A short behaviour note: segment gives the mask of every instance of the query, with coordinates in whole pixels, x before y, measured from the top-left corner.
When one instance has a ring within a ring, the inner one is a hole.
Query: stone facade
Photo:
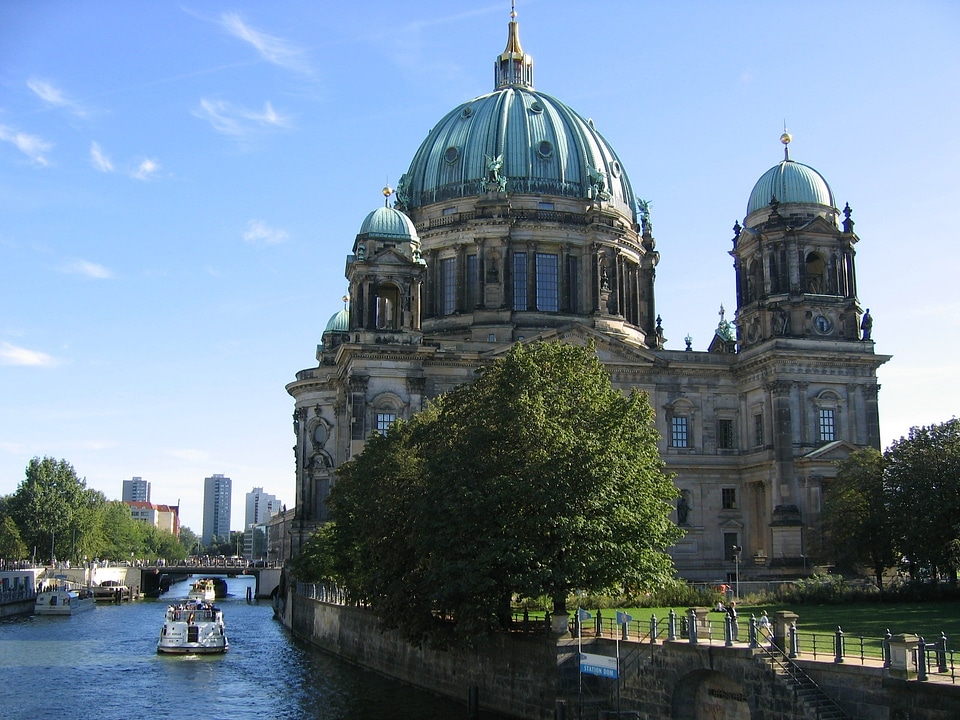
[[[297,497],[292,552],[329,516],[326,499],[339,465],[361,451],[370,435],[423,409],[429,400],[467,382],[516,342],[555,341],[595,346],[617,389],[646,391],[655,410],[661,453],[681,494],[674,518],[687,534],[670,552],[685,579],[712,581],[794,575],[815,566],[820,545],[819,516],[824,489],[837,472],[837,462],[859,447],[880,447],[877,368],[889,358],[875,353],[870,320],[857,300],[853,221],[847,207],[842,220],[826,182],[811,168],[786,158],[758,181],[744,221],[733,229],[731,283],[737,290],[736,322],[721,317],[709,351],[667,350],[655,300],[655,275],[659,256],[646,203],[634,199],[621,162],[588,120],[532,87],[532,63],[520,48],[515,22],[510,23],[510,57],[525,69],[520,81],[498,64],[498,90],[457,107],[428,136],[401,182],[394,205],[371,212],[355,239],[344,239],[349,295],[323,334],[315,367],[301,370],[286,388],[295,400]],[[488,158],[484,176],[464,180],[469,158]],[[495,118],[513,132],[474,132]],[[537,119],[550,111],[557,117],[552,130]],[[593,148],[581,158],[574,149]],[[458,183],[446,176],[459,170]]]

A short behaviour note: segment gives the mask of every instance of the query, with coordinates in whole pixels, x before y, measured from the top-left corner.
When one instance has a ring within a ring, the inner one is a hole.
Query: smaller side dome
[[[332,316],[327,323],[321,337],[321,341],[317,348],[317,359],[321,360],[322,353],[326,350],[332,350],[338,347],[348,339],[350,327],[349,316],[349,309],[343,308]]]
[[[768,170],[756,183],[751,193],[747,208],[747,216],[770,205],[774,199],[781,204],[792,203],[824,205],[834,209],[835,203],[833,193],[827,182],[819,172],[806,165],[787,159]]]
[[[344,308],[333,315],[328,322],[324,330],[324,334],[331,332],[349,332],[349,310]]]
[[[419,245],[420,240],[413,222],[402,212],[392,207],[380,207],[368,214],[361,226],[358,237],[369,237],[397,242],[409,242]]]

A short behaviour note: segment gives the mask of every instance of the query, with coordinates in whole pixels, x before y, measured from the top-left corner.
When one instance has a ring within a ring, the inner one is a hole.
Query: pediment
[[[811,233],[836,236],[839,230],[833,223],[818,215],[804,225],[798,228],[799,231],[806,233]]]
[[[617,364],[645,365],[664,364],[662,360],[656,357],[649,349],[624,342],[592,327],[579,324],[571,324],[563,327],[547,330],[525,338],[521,343],[528,344],[539,342],[560,342],[571,345],[586,347],[593,343],[598,357],[604,365]],[[504,355],[511,349],[509,345],[491,351],[486,357],[494,358]]]
[[[844,440],[837,440],[825,444],[802,456],[800,461],[815,462],[839,462],[844,460],[860,448]]]
[[[394,247],[389,247],[378,252],[371,257],[367,259],[366,264],[372,267],[383,266],[408,266],[414,263],[406,256]]]

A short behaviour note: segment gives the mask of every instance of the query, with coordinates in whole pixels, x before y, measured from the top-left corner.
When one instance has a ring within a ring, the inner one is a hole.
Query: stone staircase
[[[807,710],[810,717],[819,720],[852,720],[848,714],[829,696],[825,693],[809,675],[774,645],[769,648],[762,648],[762,653],[757,655],[758,660],[772,669],[779,681],[792,689],[797,699]]]

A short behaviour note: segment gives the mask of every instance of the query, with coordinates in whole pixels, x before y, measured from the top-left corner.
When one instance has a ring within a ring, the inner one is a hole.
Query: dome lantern
[[[533,89],[533,58],[524,52],[521,46],[519,38],[519,31],[514,3],[512,3],[511,12],[511,20],[508,25],[508,37],[505,49],[498,57],[495,64],[495,90],[511,86],[523,87]]]

